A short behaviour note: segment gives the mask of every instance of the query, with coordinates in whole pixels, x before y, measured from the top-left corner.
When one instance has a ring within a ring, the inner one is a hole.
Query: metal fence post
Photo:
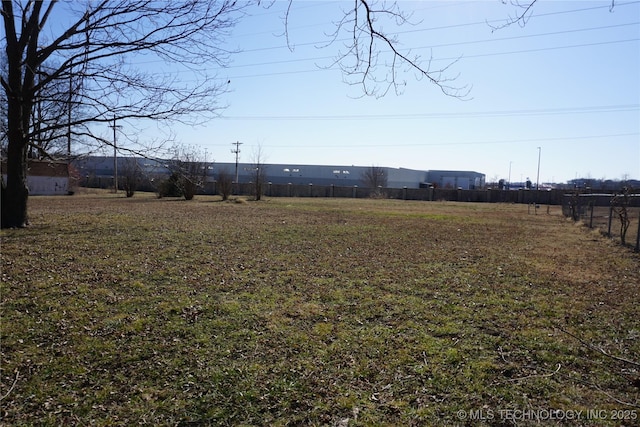
[[[612,237],[611,232],[612,221],[613,211],[613,206],[610,206],[609,212],[608,225],[608,230],[607,235],[610,239]]]
[[[638,230],[636,239],[635,252],[640,252],[640,215],[639,213],[638,219],[639,223],[638,224]]]
[[[589,228],[593,228],[593,221],[594,207],[595,203],[593,201],[589,204],[590,208],[590,219]]]

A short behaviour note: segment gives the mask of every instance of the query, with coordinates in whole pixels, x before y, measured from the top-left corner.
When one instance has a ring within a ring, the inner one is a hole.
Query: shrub
[[[217,182],[218,184],[218,191],[221,196],[223,201],[227,201],[232,192],[233,184],[233,180],[232,176],[227,169],[221,169],[218,174]]]
[[[167,197],[181,197],[182,193],[181,188],[179,184],[180,178],[175,172],[169,178],[160,182],[157,189],[158,198]]]

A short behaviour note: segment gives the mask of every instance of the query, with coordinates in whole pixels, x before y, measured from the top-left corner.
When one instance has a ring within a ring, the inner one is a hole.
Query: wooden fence
[[[491,189],[473,190],[429,188],[380,188],[376,189],[358,186],[315,185],[283,184],[266,183],[263,187],[263,195],[269,197],[311,197],[344,198],[384,198],[406,200],[437,201],[454,201],[467,202],[540,204],[561,205],[565,191],[561,190],[538,191],[534,190],[495,190]],[[254,186],[250,183],[234,184],[234,195],[254,195]],[[217,182],[208,182],[201,194],[218,194]]]

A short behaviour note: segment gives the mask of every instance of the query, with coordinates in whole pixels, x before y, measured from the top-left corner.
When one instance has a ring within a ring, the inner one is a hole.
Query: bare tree
[[[388,178],[386,169],[382,167],[372,165],[363,172],[361,178],[364,186],[370,188],[374,190],[373,195],[376,197],[383,197],[382,190],[383,188],[387,187],[388,183]]]
[[[611,204],[613,212],[617,215],[620,222],[620,232],[622,246],[626,244],[626,234],[630,225],[630,221],[628,209],[629,203],[629,191],[628,187],[623,187],[621,194],[616,194],[611,200]]]
[[[222,197],[223,202],[224,201],[228,200],[233,190],[233,183],[234,179],[232,173],[225,168],[223,168],[218,172],[217,177],[217,183],[218,191]]]
[[[262,149],[259,145],[254,152],[251,167],[250,177],[252,185],[254,199],[257,201],[261,200],[264,188],[267,181],[267,168],[265,164],[265,156]]]
[[[571,196],[571,197],[569,201],[569,206],[570,214],[573,220],[577,222],[580,218],[580,192],[577,188]]]
[[[123,180],[122,185],[127,197],[132,197],[137,189],[139,183],[142,176],[142,172],[139,163],[135,157],[129,157],[124,159],[122,171]]]
[[[33,137],[29,144],[29,158],[63,158],[71,153],[71,144],[73,123],[82,120],[81,116],[84,109],[76,107],[82,93],[82,81],[80,75],[69,75],[67,80],[52,80],[50,84],[42,86],[35,97],[32,115],[30,133]],[[41,65],[36,74],[37,82],[43,79],[57,68],[46,63]]]
[[[221,48],[221,42],[240,16],[237,12],[251,4],[234,0],[207,1],[187,0],[176,2],[152,2],[145,0],[102,0],[84,3],[8,0],[2,2],[2,15],[7,58],[6,75],[0,76],[7,102],[7,181],[2,193],[2,227],[21,227],[27,224],[27,156],[29,147],[37,143],[39,135],[69,126],[66,121],[46,123],[34,127],[34,111],[38,97],[56,82],[67,82],[77,76],[83,83],[84,89],[75,103],[85,114],[72,120],[73,136],[91,139],[98,144],[112,144],[111,140],[96,133],[94,123],[110,124],[113,120],[185,120],[189,114],[198,113],[198,117],[215,115],[217,108],[216,99],[226,90],[226,82],[222,83],[206,73],[203,66],[212,63],[224,66],[231,52]],[[176,67],[190,67],[201,80],[187,83],[180,81],[175,72]],[[162,67],[154,67],[148,71],[133,64],[141,56],[164,63]],[[49,25],[54,10],[61,16],[71,17],[67,25]],[[44,70],[44,63],[56,65]]]
[[[83,89],[80,74],[73,74],[66,81],[60,80],[52,80],[50,84],[41,86],[37,93],[34,93],[34,104],[31,112],[29,133],[33,137],[29,142],[27,158],[43,159],[48,158],[60,159],[67,157],[71,150],[71,130],[73,126],[73,122],[78,120],[83,110],[77,107],[77,102]],[[8,103],[7,92],[3,90],[0,94],[0,145],[2,149],[2,157],[6,159],[8,139]],[[58,68],[45,61],[35,72],[36,84],[50,74],[53,69]],[[0,54],[0,75],[6,82],[8,65],[6,51]]]
[[[174,156],[172,160],[170,168],[173,176],[177,177],[177,185],[183,197],[187,200],[192,200],[195,196],[198,190],[204,186],[206,174],[206,164],[201,150],[194,146],[189,146],[183,145],[174,148]]]

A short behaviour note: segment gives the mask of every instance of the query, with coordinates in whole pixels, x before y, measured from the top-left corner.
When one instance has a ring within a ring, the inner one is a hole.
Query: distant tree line
[[[575,189],[613,191],[620,191],[626,188],[640,188],[640,180],[630,179],[623,178],[619,180],[603,179],[580,178],[576,179],[570,180],[565,184],[558,185],[558,188]]]

